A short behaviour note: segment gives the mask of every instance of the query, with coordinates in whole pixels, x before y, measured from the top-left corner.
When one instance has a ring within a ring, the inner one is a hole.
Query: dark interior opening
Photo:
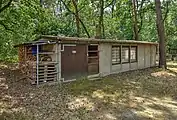
[[[89,57],[93,57],[98,56],[98,52],[88,52],[88,55]]]
[[[88,47],[88,51],[97,51],[98,50],[98,46],[96,45],[91,45],[89,46]]]

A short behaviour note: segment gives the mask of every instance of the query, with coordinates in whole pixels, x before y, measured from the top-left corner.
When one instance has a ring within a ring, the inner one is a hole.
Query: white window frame
[[[138,50],[138,47],[136,46],[131,46],[130,49],[130,62],[132,63],[133,62],[137,62],[138,56],[138,52],[137,54]],[[135,56],[134,57],[136,58],[132,59],[132,48],[135,48],[135,54],[134,52]]]
[[[121,62],[121,46],[114,46],[116,45],[112,46],[111,55],[111,61],[113,65],[116,64],[120,64]],[[113,52],[114,48],[116,48],[115,52],[114,50]],[[112,60],[115,59],[115,61]],[[114,57],[113,58],[113,56],[114,56]]]

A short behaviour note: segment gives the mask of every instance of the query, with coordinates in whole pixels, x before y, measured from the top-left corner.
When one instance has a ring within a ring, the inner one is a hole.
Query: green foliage
[[[40,0],[13,0],[11,4],[4,10],[0,14],[0,60],[5,60],[12,61],[17,59],[17,52],[13,45],[34,40],[38,36],[43,34],[46,35],[58,35],[73,36],[77,36],[77,31],[75,17],[74,13],[75,9],[71,1],[72,0],[42,0],[42,4]],[[133,32],[132,9],[131,4],[129,0],[104,0],[104,11],[103,20],[104,34],[105,38],[129,39],[133,39]],[[151,41],[158,41],[157,37],[156,22],[156,18],[154,2],[150,1],[145,1],[141,7],[142,0],[139,0],[138,5],[137,14],[140,40]],[[77,5],[79,12],[79,16],[86,28],[91,37],[94,37],[96,34],[96,25],[98,24],[99,16],[99,0],[79,0]],[[176,8],[177,2],[174,0],[170,1],[163,1],[162,4],[163,17],[166,17],[165,21],[165,26],[168,46],[173,48],[177,47],[177,39],[176,35],[177,27],[177,10]],[[85,30],[80,22],[80,37],[87,37]],[[11,0],[2,0],[0,3],[0,9],[7,4]],[[71,10],[69,12],[66,6]],[[66,5],[65,7],[64,2]]]

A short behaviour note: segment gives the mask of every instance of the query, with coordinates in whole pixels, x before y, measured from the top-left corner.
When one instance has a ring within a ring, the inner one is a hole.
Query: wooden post
[[[61,84],[60,80],[60,76],[59,73],[60,75],[59,68],[59,64],[60,60],[59,62],[59,56],[58,43],[56,43],[56,61],[57,65],[56,63],[57,76],[57,80],[59,83],[60,84]]]
[[[37,87],[39,84],[39,77],[38,79],[39,75],[38,77],[39,69],[39,45],[37,43],[37,52],[36,56],[37,54],[37,59],[36,63],[37,67],[36,65],[37,71],[36,69],[37,73],[37,77],[36,75],[37,81]]]

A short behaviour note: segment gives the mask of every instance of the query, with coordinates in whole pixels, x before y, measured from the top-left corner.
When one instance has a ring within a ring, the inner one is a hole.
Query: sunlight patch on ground
[[[117,92],[113,92],[112,94],[105,93],[105,92],[101,90],[97,90],[93,92],[92,97],[92,98],[96,98],[103,99],[108,98],[112,101],[116,101],[117,97],[121,96],[119,95],[121,94]],[[106,101],[105,100],[105,102],[106,102]]]
[[[167,71],[159,71],[161,72],[157,72],[151,73],[151,76],[156,77],[175,77],[176,75]]]
[[[13,107],[13,104],[10,104],[6,102],[0,102],[0,115],[5,112],[6,113],[20,112],[24,111],[24,108],[22,107],[11,108]]]
[[[0,82],[2,82],[6,80],[6,78],[0,78]],[[3,72],[2,74],[4,74]]]
[[[171,98],[160,98],[162,99],[154,97],[150,98],[136,97],[134,98],[134,102],[137,102],[139,105],[140,108],[141,106],[143,110],[136,111],[136,114],[138,114],[138,116],[144,116],[155,119],[161,118],[165,115],[169,115],[174,114],[172,115],[177,115],[177,102],[175,101]]]
[[[170,70],[176,73],[177,73],[177,68],[167,68]]]
[[[116,120],[117,118],[111,114],[109,113],[108,113],[104,115],[106,116],[105,117],[110,120]]]
[[[8,89],[8,85],[4,83],[0,83],[0,88],[3,89]]]
[[[87,110],[93,110],[94,108],[94,103],[91,102],[87,97],[81,96],[79,97],[74,98],[74,100],[68,103],[68,108],[72,110],[78,109],[81,108],[85,108]]]
[[[117,118],[116,114],[108,110],[100,112],[97,113],[97,119],[104,120],[117,120]]]
[[[4,64],[0,64],[0,68],[8,68],[8,66]]]
[[[177,65],[177,62],[173,61],[169,61],[171,62],[167,62],[167,65]]]
[[[4,96],[0,96],[1,97],[0,102],[0,115],[3,113],[9,113],[10,114],[16,112],[21,112],[25,110],[23,107],[19,107],[18,105],[19,103],[18,98],[13,97],[9,95],[2,95]]]
[[[8,110],[6,109],[10,107],[9,106],[8,104],[4,102],[0,102],[0,114],[1,114],[6,111]]]

